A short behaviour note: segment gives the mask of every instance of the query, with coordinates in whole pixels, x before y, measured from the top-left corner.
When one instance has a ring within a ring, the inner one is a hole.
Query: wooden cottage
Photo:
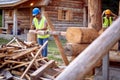
[[[75,26],[75,27],[79,26],[78,27],[82,26],[87,26],[87,0],[0,0],[0,9],[2,9],[2,27],[8,29],[9,34],[12,29],[15,31],[16,29],[20,29],[22,32],[23,33],[30,28],[30,27],[32,20],[32,10],[34,7],[38,7],[41,8],[41,11],[47,11],[49,17],[55,27],[56,30],[66,30],[67,27]]]

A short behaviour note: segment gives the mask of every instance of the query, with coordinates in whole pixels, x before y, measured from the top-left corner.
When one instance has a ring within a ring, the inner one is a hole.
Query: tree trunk
[[[76,58],[74,58],[76,59],[72,61],[68,66],[55,80],[83,80],[83,78],[88,72],[94,68],[96,63],[104,57],[107,53],[115,44],[120,38],[120,17],[118,20],[114,22],[111,26],[104,31],[95,41],[91,44]]]
[[[69,27],[66,32],[66,38],[69,43],[82,43],[89,44],[90,43],[98,37],[98,33],[95,29],[91,28],[81,27]]]
[[[101,0],[88,0],[88,8],[89,12],[88,10],[89,14],[88,12],[89,16],[89,23],[88,27],[91,27],[97,30],[98,32],[100,30],[102,26],[102,22],[101,11]]]
[[[79,44],[71,43],[67,43],[64,48],[65,54],[68,56],[76,56],[80,54],[89,44]]]

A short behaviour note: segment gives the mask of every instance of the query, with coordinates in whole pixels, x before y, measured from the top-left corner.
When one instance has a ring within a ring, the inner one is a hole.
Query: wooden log
[[[98,33],[95,29],[91,28],[81,27],[69,27],[66,32],[66,38],[69,43],[88,43],[89,44],[90,43],[98,37]]]
[[[27,35],[27,41],[30,42],[36,43],[37,41],[37,35],[33,33],[30,33],[30,31]]]
[[[88,72],[94,68],[96,63],[104,57],[108,52],[115,44],[120,38],[120,18],[118,19],[106,30],[88,47],[76,58],[71,62],[68,66],[55,80],[83,80],[83,78]]]
[[[110,61],[116,62],[120,62],[120,53],[116,52],[110,52],[109,57],[110,55]]]
[[[29,33],[37,34],[42,35],[50,34],[51,35],[58,35],[65,36],[66,32],[60,31],[46,31],[38,30],[40,31],[33,30],[29,30]]]
[[[60,56],[61,55],[63,60],[66,66],[67,64],[68,66],[69,62],[65,54],[64,55],[64,50],[61,43],[60,42],[59,37],[56,35],[53,36],[56,44],[60,52]],[[47,14],[48,13],[44,13],[44,15],[49,26],[51,30],[51,31],[55,31],[54,27]]]
[[[102,15],[101,8],[101,0],[95,0],[97,1],[92,0],[88,0],[88,10],[89,18],[89,22],[87,23],[89,23],[88,27],[91,27],[97,30],[98,32],[102,27],[102,20],[101,13]],[[95,5],[97,6],[94,6]]]
[[[118,42],[110,49],[112,50],[116,50],[117,52],[118,48]],[[100,35],[106,30],[102,29],[99,31],[99,35]]]
[[[81,44],[71,43],[67,43],[64,48],[65,54],[68,56],[76,56],[80,54],[89,44]]]

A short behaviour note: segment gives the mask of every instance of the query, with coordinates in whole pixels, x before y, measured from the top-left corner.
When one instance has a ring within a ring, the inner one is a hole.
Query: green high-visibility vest
[[[112,17],[109,17],[109,19],[106,17],[104,17],[103,20],[103,28],[108,28],[112,23],[113,22]]]
[[[40,23],[39,23],[37,18],[36,17],[33,19],[34,25],[36,28],[37,29],[42,29],[44,26],[45,21],[45,17],[42,17],[40,21]],[[48,35],[37,35],[37,38],[44,38],[42,39],[47,38],[51,35],[46,34]],[[48,28],[47,31],[49,30]]]

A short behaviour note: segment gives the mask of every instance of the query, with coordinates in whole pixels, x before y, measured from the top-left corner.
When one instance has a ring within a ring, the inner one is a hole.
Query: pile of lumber
[[[2,45],[1,44],[0,53],[0,80],[52,80],[57,76],[60,74],[61,70],[56,64],[54,60],[49,60],[45,57],[42,57],[40,51],[41,53],[42,47],[43,49],[45,45],[41,46],[40,46],[37,44],[33,44],[29,42],[24,42],[17,38],[13,38],[13,40],[11,40],[8,44]]]
[[[92,28],[80,27],[69,27],[66,32],[66,36],[67,42],[64,48],[65,52],[66,55],[69,56],[75,56],[75,57],[80,53],[86,48],[87,48],[87,46],[91,43],[99,36],[97,31],[96,30]]]

